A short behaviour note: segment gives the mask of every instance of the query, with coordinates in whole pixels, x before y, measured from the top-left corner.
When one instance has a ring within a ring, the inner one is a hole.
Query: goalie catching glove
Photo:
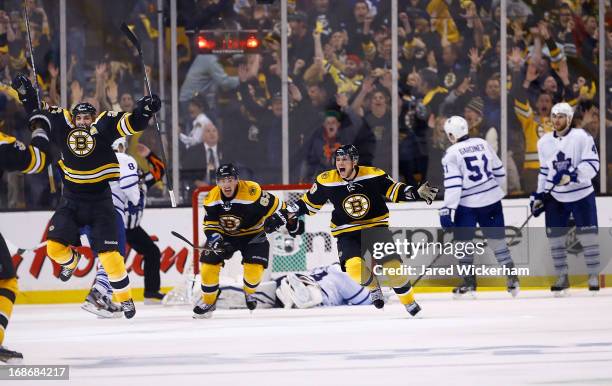
[[[422,184],[415,189],[415,188],[411,186],[407,186],[404,191],[406,198],[410,200],[423,199],[429,206],[434,201],[439,190],[440,189],[436,187],[430,186],[428,181]]]

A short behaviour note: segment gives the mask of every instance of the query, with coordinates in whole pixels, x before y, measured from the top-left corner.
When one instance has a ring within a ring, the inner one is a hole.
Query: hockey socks
[[[129,279],[123,258],[119,252],[115,251],[99,253],[99,258],[102,265],[108,276],[109,281],[115,295],[116,299],[122,303],[132,299],[132,296]]]
[[[12,278],[10,279],[6,279],[0,280],[0,347],[2,344],[4,339],[5,333],[10,318],[12,313],[13,306],[15,302],[18,289],[17,278]]]
[[[202,293],[202,299],[205,304],[211,305],[215,303],[218,295],[219,289],[219,277],[221,268],[221,264],[212,264],[202,263],[200,267],[201,285]]]

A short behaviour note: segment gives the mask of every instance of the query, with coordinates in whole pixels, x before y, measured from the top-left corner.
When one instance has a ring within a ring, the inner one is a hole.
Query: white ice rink
[[[167,308],[139,304],[136,317],[131,320],[100,320],[80,310],[79,305],[35,306],[17,306],[9,327],[6,346],[24,353],[26,364],[70,364],[70,381],[0,381],[2,385],[145,385],[149,386],[210,385],[267,385],[489,385],[612,385],[612,290],[605,290],[593,298],[584,290],[574,290],[569,298],[552,298],[548,292],[524,291],[517,300],[500,293],[479,293],[478,300],[451,300],[448,294],[430,294],[417,296],[423,308],[420,318],[411,319],[399,304],[389,304],[383,312],[368,306],[288,310],[277,309],[257,310],[251,315],[245,310],[218,310],[211,320],[192,320],[189,306]]]

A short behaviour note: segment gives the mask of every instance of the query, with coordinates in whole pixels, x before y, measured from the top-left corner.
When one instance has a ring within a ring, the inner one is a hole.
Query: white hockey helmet
[[[451,143],[455,143],[459,139],[469,134],[469,129],[467,121],[463,117],[457,116],[452,116],[446,120],[444,124],[444,130],[449,139]]]
[[[119,152],[125,153],[127,150],[127,139],[124,137],[120,137],[113,142],[111,146],[114,151]],[[122,149],[119,148],[122,146]]]
[[[554,105],[551,110],[551,119],[553,115],[557,115],[562,114],[566,116],[567,118],[567,126],[571,125],[572,117],[573,119],[574,112],[573,108],[567,103],[566,102],[562,102]]]

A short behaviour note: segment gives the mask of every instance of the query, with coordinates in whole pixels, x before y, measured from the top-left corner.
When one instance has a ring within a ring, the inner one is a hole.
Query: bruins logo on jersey
[[[221,215],[219,218],[219,223],[222,228],[229,233],[234,233],[238,232],[239,229],[242,221],[239,217],[232,215]]]
[[[80,129],[76,129],[71,131],[68,135],[67,143],[69,148],[76,156],[81,157],[85,157],[89,155],[93,150],[96,144],[95,140],[86,130]]]
[[[368,212],[370,208],[370,201],[365,195],[361,194],[356,194],[347,197],[343,202],[343,207],[345,212],[351,217],[357,219],[364,217]]]

